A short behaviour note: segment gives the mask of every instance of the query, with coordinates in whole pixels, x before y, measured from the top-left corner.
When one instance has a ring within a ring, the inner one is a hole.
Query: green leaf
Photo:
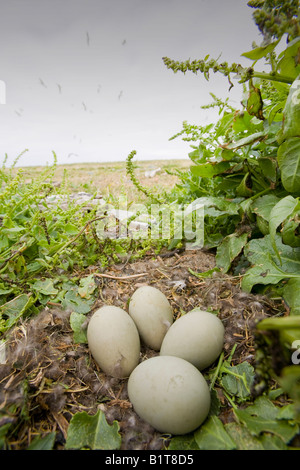
[[[73,290],[71,290],[66,293],[62,302],[62,306],[63,308],[73,310],[78,313],[83,314],[90,312],[94,299],[83,299]]]
[[[52,450],[55,440],[56,435],[55,432],[50,432],[52,433],[49,433],[45,436],[43,438],[39,436],[34,439],[31,443],[27,449],[28,450]]]
[[[271,433],[281,438],[286,444],[298,433],[299,427],[293,422],[289,422],[277,418],[279,410],[267,397],[261,396],[255,400],[255,403],[244,409],[234,409],[234,413],[239,421],[244,424],[252,435],[257,436],[264,432]]]
[[[195,440],[200,450],[229,450],[236,449],[236,444],[227,432],[224,427],[223,423],[218,417],[213,415],[207,419],[203,425],[194,433]]]
[[[75,312],[72,312],[70,316],[70,325],[74,333],[73,337],[74,343],[87,343],[87,335],[85,330],[83,330],[82,326],[85,321],[86,323],[86,315]]]
[[[294,193],[300,191],[300,137],[291,137],[285,141],[279,146],[277,154],[278,161],[279,167],[281,171],[281,177],[282,183],[286,191]],[[299,129],[300,127],[300,118],[299,120]]]
[[[192,450],[199,450],[199,448],[194,438],[193,433],[192,435],[174,436],[170,441],[170,443],[167,450],[183,450],[187,451]]]
[[[197,176],[210,178],[214,176],[224,172],[229,169],[231,165],[230,163],[226,161],[221,161],[223,162],[215,163],[209,163],[199,164],[195,166],[191,166],[190,170],[193,174]]]
[[[272,194],[267,194],[256,199],[253,203],[252,207],[252,211],[263,218],[265,220],[269,222],[270,213],[272,209],[280,200],[276,195]]]
[[[246,52],[242,54],[241,55],[251,60],[255,61],[260,59],[264,57],[271,52],[272,52],[279,42],[279,40],[265,46],[259,47],[256,48],[250,51]]]
[[[299,203],[298,199],[296,199],[291,196],[287,196],[282,199],[271,209],[269,217],[269,229],[272,245],[278,257],[280,257],[279,252],[277,248],[275,237],[278,226],[291,214],[292,214],[295,209]]]
[[[93,450],[116,450],[120,449],[121,443],[121,437],[119,433],[119,425],[117,421],[114,421],[112,425],[109,425],[106,420],[104,412],[102,410],[98,410],[96,414],[92,416],[87,414],[86,412],[77,412],[72,418],[69,425],[66,442],[65,449],[82,449],[87,448]]]
[[[24,313],[32,304],[34,302],[33,298],[29,295],[25,294],[21,294],[16,297],[10,301],[4,304],[0,308],[0,319],[3,317],[7,317],[4,327],[1,327],[1,331],[5,331],[11,327]]]
[[[254,380],[254,368],[246,361],[245,361],[235,366],[226,366],[225,370],[229,372],[222,376],[222,384],[225,390],[230,394],[238,397],[244,399],[250,396],[251,390],[252,385]]]
[[[229,435],[236,444],[236,450],[264,450],[264,447],[260,440],[256,437],[251,435],[246,426],[234,422],[232,422],[225,425],[226,430]]]
[[[246,233],[242,235],[238,235],[235,233],[233,233],[224,238],[223,242],[218,246],[217,250],[216,259],[216,263],[218,267],[223,269],[224,272],[227,272],[229,269],[233,260],[238,256],[243,248],[246,244],[248,239],[248,234]]]
[[[236,142],[226,143],[221,145],[222,148],[229,149],[237,149],[247,145],[253,144],[255,142],[260,140],[265,137],[265,132],[258,132],[247,136],[241,139]]]
[[[271,158],[265,157],[261,157],[258,161],[259,166],[265,178],[274,183],[276,182],[277,176],[277,164],[276,160]]]
[[[58,288],[57,290],[54,286],[54,282],[51,278],[44,280],[38,280],[34,282],[31,286],[32,289],[37,292],[48,296],[55,295],[58,293]]]
[[[300,121],[300,74],[294,81],[291,86],[289,92],[283,112],[284,117],[281,131],[278,133],[277,138],[279,144],[282,144],[283,141],[294,137],[299,137]]]
[[[81,279],[80,282],[78,290],[78,294],[79,294],[81,298],[90,299],[92,296],[97,287],[97,285],[95,281],[95,278],[93,274]]]
[[[290,315],[300,315],[300,279],[290,279],[283,289],[283,297],[290,309]]]
[[[190,273],[198,278],[208,278],[212,276],[214,272],[218,272],[221,270],[217,267],[216,267],[214,268],[213,268],[204,272],[197,272],[193,271],[190,267],[188,270]]]

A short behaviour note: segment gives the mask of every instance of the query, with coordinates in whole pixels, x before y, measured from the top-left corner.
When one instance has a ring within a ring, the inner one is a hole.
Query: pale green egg
[[[218,357],[223,349],[225,329],[222,322],[215,314],[198,309],[194,309],[188,313],[183,315],[174,322],[166,334],[163,340],[160,351],[160,356],[175,356],[180,357],[190,362],[201,371],[211,365]]]
[[[186,434],[198,428],[204,421],[209,413],[211,400],[209,388],[206,381],[200,371],[190,363],[180,358],[172,356],[156,356],[142,362],[132,372],[128,381],[128,394],[134,410],[141,418],[157,430],[163,433],[168,433],[176,435]]]
[[[129,313],[136,325],[142,340],[147,346],[157,351],[160,349],[162,341],[166,333],[173,322],[173,313],[172,308],[166,296],[159,290],[151,286],[140,286],[133,294],[130,300],[129,307]]]
[[[115,377],[122,378],[128,377],[132,371],[138,364],[140,356],[140,340],[138,331],[132,319],[126,311],[116,306],[103,306],[94,313],[89,322],[87,332],[88,345],[91,353],[96,362],[103,371],[107,374]]]

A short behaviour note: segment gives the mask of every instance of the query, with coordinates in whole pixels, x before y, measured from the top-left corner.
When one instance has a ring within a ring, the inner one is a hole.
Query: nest
[[[163,449],[170,436],[162,435],[138,417],[128,399],[127,390],[127,380],[108,377],[99,368],[91,356],[86,344],[75,344],[69,320],[70,312],[49,305],[35,317],[22,321],[7,336],[6,362],[0,365],[0,425],[14,423],[14,432],[9,435],[9,448],[18,450],[27,448],[35,437],[54,431],[56,435],[54,449],[64,449],[69,424],[73,414],[83,411],[93,415],[100,408],[105,414],[108,423],[118,420],[122,439],[122,449],[147,450]],[[86,321],[95,310],[106,304],[118,306],[127,310],[128,301],[135,290],[142,285],[151,285],[161,290],[167,297],[173,308],[175,321],[182,313],[197,307],[216,310],[225,327],[225,340],[224,347],[225,357],[230,354],[235,344],[235,350],[232,360],[234,365],[243,361],[254,362],[255,356],[253,325],[257,320],[274,313],[275,307],[268,298],[251,294],[246,294],[240,290],[240,278],[218,274],[208,279],[200,279],[191,274],[190,269],[197,272],[203,272],[216,266],[213,254],[198,250],[162,254],[158,256],[149,255],[135,262],[115,265],[104,275],[99,277],[98,297]],[[143,346],[141,352],[141,360],[157,354]],[[221,418],[228,420],[229,410],[224,406]],[[90,267],[88,274],[95,271],[96,267]]]

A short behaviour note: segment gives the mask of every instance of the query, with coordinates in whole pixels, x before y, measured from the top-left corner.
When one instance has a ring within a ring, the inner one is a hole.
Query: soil
[[[166,447],[171,436],[160,434],[136,415],[127,395],[127,381],[106,376],[93,360],[86,344],[75,344],[69,321],[69,312],[50,304],[35,317],[24,320],[10,332],[6,363],[0,366],[0,410],[7,410],[13,403],[25,419],[21,419],[16,433],[10,437],[9,445],[11,449],[26,449],[35,437],[52,431],[56,432],[55,449],[64,449],[69,423],[75,413],[84,411],[93,415],[99,408],[105,412],[108,423],[118,420],[122,437],[122,449],[147,450],[158,450]],[[95,310],[106,304],[119,306],[127,311],[128,301],[135,290],[142,285],[151,285],[158,288],[167,296],[174,312],[174,319],[196,307],[217,311],[225,327],[224,353],[226,358],[236,345],[231,364],[247,361],[254,364],[255,356],[254,324],[258,320],[278,312],[279,306],[266,297],[242,292],[239,277],[231,277],[217,272],[210,278],[201,279],[190,273],[189,269],[199,273],[215,267],[215,254],[203,250],[187,251],[162,252],[159,256],[149,252],[143,259],[133,262],[114,265],[103,273],[99,267],[93,265],[83,275],[95,273],[98,284],[98,295],[87,321]],[[233,420],[231,408],[221,390],[216,388],[223,407],[219,416],[224,423]],[[159,354],[142,346],[140,361]],[[2,418],[2,424],[16,421],[20,418],[13,413]]]

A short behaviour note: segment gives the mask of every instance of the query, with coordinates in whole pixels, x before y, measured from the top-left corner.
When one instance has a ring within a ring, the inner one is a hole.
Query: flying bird
[[[122,43],[123,47],[125,45],[127,41],[126,40],[125,38]]]
[[[59,91],[60,94],[61,92],[61,85],[59,84],[57,84]]]
[[[123,95],[123,91],[121,90],[118,96],[118,100],[120,100]]]
[[[83,101],[82,104],[85,111],[87,111],[87,107],[85,103]]]
[[[48,87],[46,85],[41,78],[39,78],[40,84],[46,88]]]
[[[100,93],[101,87],[101,85],[98,85],[97,89],[97,93]]]
[[[88,32],[86,32],[86,38],[87,44],[89,47],[90,43],[90,37]]]

